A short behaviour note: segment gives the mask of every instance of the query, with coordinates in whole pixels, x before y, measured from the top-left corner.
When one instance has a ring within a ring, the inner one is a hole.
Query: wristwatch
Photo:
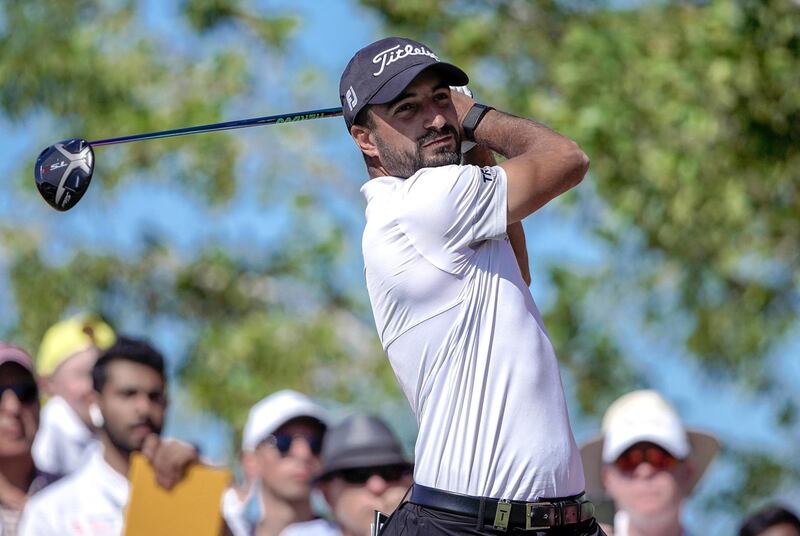
[[[493,107],[475,103],[470,109],[465,116],[462,125],[465,140],[471,141],[475,141],[474,136],[474,130],[489,110],[493,110]]]

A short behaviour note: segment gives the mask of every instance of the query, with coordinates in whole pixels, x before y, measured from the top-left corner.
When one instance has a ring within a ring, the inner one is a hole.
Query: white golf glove
[[[474,98],[473,92],[466,86],[450,86],[451,91],[456,91],[466,95],[471,98]],[[461,146],[461,153],[464,154],[466,153],[476,146],[476,142],[465,140],[463,140]]]

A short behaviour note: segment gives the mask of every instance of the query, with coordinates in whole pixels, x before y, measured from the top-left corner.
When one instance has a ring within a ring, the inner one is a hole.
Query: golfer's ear
[[[378,152],[371,129],[365,126],[359,125],[352,125],[350,131],[351,135],[355,142],[363,153],[368,156],[376,157],[378,156]]]

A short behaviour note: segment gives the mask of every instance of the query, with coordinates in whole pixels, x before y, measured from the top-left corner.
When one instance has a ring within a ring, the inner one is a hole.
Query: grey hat
[[[393,465],[404,465],[410,467],[414,464],[406,458],[400,443],[388,427],[380,418],[369,415],[354,415],[346,419],[336,426],[329,429],[325,439],[321,455],[322,469],[316,480],[322,480],[341,470],[364,468]]]

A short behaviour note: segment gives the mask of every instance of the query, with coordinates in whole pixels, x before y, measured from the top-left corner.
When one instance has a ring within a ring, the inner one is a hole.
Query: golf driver
[[[93,147],[208,132],[332,117],[341,115],[343,110],[339,107],[261,117],[140,134],[90,141],[78,138],[73,138],[61,141],[44,149],[37,158],[34,173],[37,189],[48,204],[59,211],[65,211],[75,206],[82,197],[90,184],[94,168],[94,156]]]

